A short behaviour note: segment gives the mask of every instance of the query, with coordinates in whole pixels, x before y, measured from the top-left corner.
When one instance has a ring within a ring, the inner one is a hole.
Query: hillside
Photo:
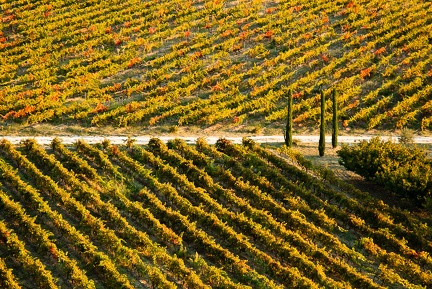
[[[404,288],[430,288],[432,284],[432,217],[413,211],[409,212],[376,199],[335,177],[330,171],[313,167],[304,168],[294,159],[258,145],[246,138],[241,146],[221,138],[214,146],[200,139],[194,147],[179,139],[166,143],[153,138],[146,147],[135,145],[131,139],[124,145],[113,145],[106,141],[97,145],[90,145],[81,140],[72,146],[63,145],[57,138],[46,148],[30,139],[16,147],[4,139],[0,144],[0,287],[15,288],[102,288]]]
[[[430,1],[403,0],[380,1],[310,1],[222,0],[200,1],[169,0],[163,1],[40,1],[6,0],[1,2],[0,18],[0,110],[2,135],[29,127],[43,133],[53,126],[96,127],[105,133],[122,130],[169,132],[203,129],[266,133],[267,128],[282,131],[286,110],[285,96],[290,89],[294,94],[295,129],[299,131],[316,130],[319,113],[318,89],[322,87],[327,95],[333,87],[338,91],[341,122],[344,126],[365,130],[409,127],[419,131],[430,132],[432,117],[431,81],[432,77],[431,52],[432,5]],[[51,133],[58,133],[57,128],[51,128]]]

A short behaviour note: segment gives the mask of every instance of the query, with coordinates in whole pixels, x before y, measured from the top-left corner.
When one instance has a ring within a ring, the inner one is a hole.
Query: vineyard
[[[327,96],[333,88],[339,92],[337,101],[343,126],[366,129],[411,128],[428,132],[432,124],[432,42],[432,2],[419,0],[357,1],[222,0],[108,1],[43,1],[1,0],[0,16],[0,112],[2,129],[14,125],[29,125],[41,123],[62,124],[78,123],[88,127],[125,127],[138,126],[146,128],[167,124],[175,127],[198,125],[202,127],[252,125],[282,127],[287,112],[285,95],[290,89],[293,93],[294,126],[315,128],[319,115],[319,95],[317,90],[322,88]]]
[[[301,159],[259,145],[247,138],[239,146],[221,138],[214,146],[201,139],[193,146],[179,139],[164,143],[154,137],[147,146],[134,145],[133,138],[120,147],[105,141],[93,146],[81,140],[68,147],[55,138],[49,147],[42,147],[31,138],[16,146],[3,139],[0,144],[0,288],[171,288],[432,288],[432,220],[392,206],[370,196],[339,179],[328,170],[302,165]]]
[[[432,288],[432,216],[427,210],[412,203],[409,209],[367,192],[341,179],[331,169],[315,165],[293,149],[260,145],[245,137],[240,145],[221,137],[214,146],[201,137],[192,145],[179,138],[166,141],[153,137],[144,146],[129,136],[121,145],[106,140],[93,145],[76,136],[76,143],[66,144],[56,137],[46,146],[30,138],[16,144],[0,138],[0,288],[194,288]],[[95,130],[99,137],[123,132],[153,135],[152,132],[209,131],[260,133],[265,127],[280,132],[287,124],[289,94],[289,123],[295,132],[314,132],[337,111],[340,118],[333,122],[347,129],[386,130],[412,129],[419,133],[430,134],[432,122],[432,2],[419,0],[366,1],[219,0],[42,1],[0,0],[0,136],[25,134],[27,129],[37,129],[45,135],[58,135],[64,127]],[[329,113],[321,116],[320,106]]]

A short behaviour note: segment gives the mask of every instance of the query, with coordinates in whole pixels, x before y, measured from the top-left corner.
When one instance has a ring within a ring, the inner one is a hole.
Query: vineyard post
[[[336,90],[337,89],[333,88],[332,93],[333,116],[332,121],[332,147],[335,148],[337,147],[338,140],[338,109],[336,100],[337,96]]]
[[[284,138],[285,136],[285,143],[287,147],[292,147],[292,95],[291,88],[288,92],[288,102],[287,107],[288,111],[286,127],[285,133]]]
[[[321,109],[320,128],[319,146],[318,147],[319,151],[319,155],[320,157],[324,156],[325,148],[325,128],[326,130],[325,121],[325,97],[324,92],[321,88]]]

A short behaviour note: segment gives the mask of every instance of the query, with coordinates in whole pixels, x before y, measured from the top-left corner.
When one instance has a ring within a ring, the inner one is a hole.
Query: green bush
[[[428,158],[425,151],[416,147],[411,148],[389,141],[383,141],[378,137],[370,140],[369,142],[363,141],[355,145],[342,145],[342,147],[337,153],[340,158],[339,163],[369,180],[374,180],[401,195],[407,197],[424,200],[425,196],[430,198],[432,190],[432,160]]]

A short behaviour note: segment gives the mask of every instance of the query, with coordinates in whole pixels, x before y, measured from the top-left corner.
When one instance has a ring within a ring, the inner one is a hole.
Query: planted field
[[[287,113],[285,96],[290,88],[294,94],[294,125],[298,128],[307,126],[315,129],[319,114],[319,97],[316,90],[322,87],[327,95],[333,87],[338,91],[341,120],[344,125],[368,129],[409,127],[429,131],[432,121],[431,81],[432,77],[431,57],[432,5],[430,1],[347,1],[287,1],[243,1],[186,1],[180,0],[158,1],[42,1],[6,0],[1,2],[0,41],[0,111],[3,127],[13,123],[31,124],[44,122],[55,123],[79,123],[86,126],[107,126],[124,127],[137,125],[148,127],[164,124],[183,126],[190,125],[209,127],[219,124],[233,126],[241,124],[282,127]]]
[[[202,139],[193,147],[177,139],[166,144],[153,138],[147,146],[138,146],[129,141],[123,146],[115,146],[106,141],[94,146],[79,140],[74,146],[67,147],[55,139],[49,148],[40,146],[32,139],[17,147],[3,139],[0,145],[0,287],[15,288],[106,288],[397,288],[430,288],[432,284],[432,237],[431,220],[421,220],[413,213],[386,205],[338,179],[329,171],[303,167],[295,161],[245,139],[241,146],[222,139],[213,147]]]

